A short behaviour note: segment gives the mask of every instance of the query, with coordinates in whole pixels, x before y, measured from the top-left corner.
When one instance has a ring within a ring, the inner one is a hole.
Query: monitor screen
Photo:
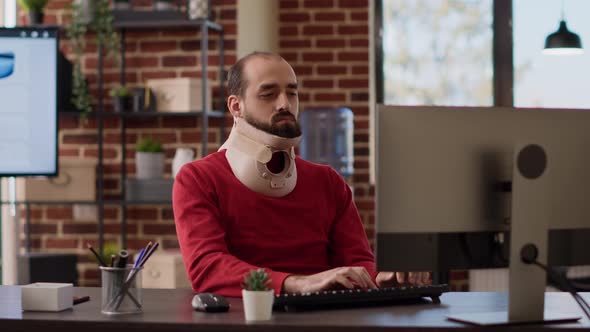
[[[586,265],[590,258],[587,250],[580,250],[590,239],[590,208],[586,208],[590,190],[590,112],[581,110],[489,108],[479,107],[413,107],[380,105],[378,110],[376,144],[376,206],[377,258],[378,268],[382,270],[416,270],[447,271],[451,269],[504,267],[508,265],[508,243],[515,203],[512,187],[515,152],[519,143],[535,143],[547,148],[549,169],[545,176],[543,193],[548,203],[518,208],[525,209],[546,208],[549,221],[549,262],[553,265]],[[534,221],[529,221],[534,229]]]
[[[33,28],[0,28],[0,176],[57,175],[57,73],[58,33],[57,29]]]

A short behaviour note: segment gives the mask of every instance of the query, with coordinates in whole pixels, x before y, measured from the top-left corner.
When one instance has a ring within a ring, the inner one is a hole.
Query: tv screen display
[[[57,175],[57,73],[58,31],[54,29],[14,28],[0,28],[0,176]]]

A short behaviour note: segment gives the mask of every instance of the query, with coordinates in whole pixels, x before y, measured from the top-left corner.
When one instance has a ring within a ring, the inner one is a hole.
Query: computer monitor
[[[41,28],[0,28],[0,176],[57,175],[57,81],[58,29]]]
[[[377,269],[398,271],[429,270],[456,266],[467,268],[510,264],[510,320],[543,319],[543,293],[545,286],[545,274],[538,267],[520,264],[518,249],[526,242],[533,242],[540,251],[539,261],[546,263],[549,252],[558,252],[553,258],[567,264],[589,262],[588,250],[584,249],[590,225],[590,205],[586,201],[590,195],[590,112],[581,110],[552,110],[464,107],[413,107],[380,105],[377,112],[376,161],[376,197]],[[510,231],[511,254],[502,251],[501,234]],[[547,240],[552,230],[557,240]]]

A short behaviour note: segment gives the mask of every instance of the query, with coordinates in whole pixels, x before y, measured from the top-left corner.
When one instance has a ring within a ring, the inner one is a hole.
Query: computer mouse
[[[226,298],[222,296],[211,293],[201,293],[195,295],[192,300],[192,307],[196,310],[206,312],[225,312],[229,310],[230,305]]]

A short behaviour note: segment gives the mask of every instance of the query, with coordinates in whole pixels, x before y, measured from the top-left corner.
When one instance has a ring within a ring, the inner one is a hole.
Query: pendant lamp
[[[567,28],[567,24],[564,17],[563,2],[562,3],[562,18],[560,22],[558,30],[548,35],[545,41],[545,47],[543,51],[544,54],[557,55],[575,55],[584,53],[582,46],[580,37],[576,33],[572,32]]]

